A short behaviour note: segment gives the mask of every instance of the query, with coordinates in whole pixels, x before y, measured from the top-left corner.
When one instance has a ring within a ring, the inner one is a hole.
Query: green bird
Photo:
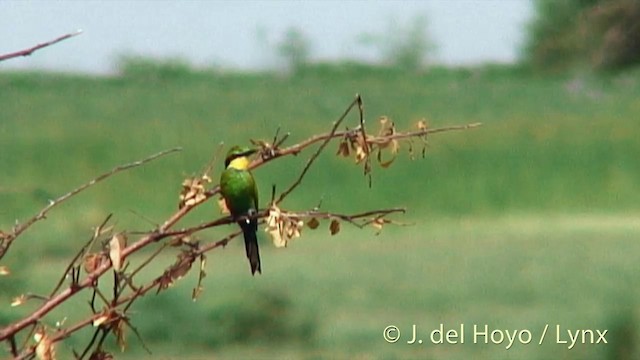
[[[230,212],[232,217],[237,221],[243,232],[247,257],[250,263],[252,275],[255,275],[255,271],[261,273],[261,269],[259,251],[257,239],[257,219],[239,218],[246,216],[251,216],[256,214],[258,210],[258,193],[256,183],[251,173],[248,169],[250,163],[249,156],[256,152],[257,150],[246,147],[233,146],[229,151],[225,159],[225,170],[222,172],[220,180],[220,191]]]

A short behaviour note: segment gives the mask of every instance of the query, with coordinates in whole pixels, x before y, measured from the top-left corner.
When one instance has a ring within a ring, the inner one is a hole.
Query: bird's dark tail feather
[[[256,272],[261,273],[261,268],[259,252],[257,237],[257,222],[258,221],[254,220],[249,222],[241,222],[240,225],[243,231],[244,238],[246,251],[246,255],[250,263],[252,275],[255,275]]]

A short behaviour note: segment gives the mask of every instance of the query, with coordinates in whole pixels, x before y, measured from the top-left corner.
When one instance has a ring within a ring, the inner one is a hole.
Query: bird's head
[[[248,147],[233,146],[229,151],[225,159],[225,168],[233,168],[241,170],[247,169],[250,163],[249,156],[257,152],[257,149],[252,149]]]

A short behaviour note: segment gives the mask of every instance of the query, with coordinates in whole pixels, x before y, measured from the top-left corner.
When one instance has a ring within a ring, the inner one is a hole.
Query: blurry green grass
[[[568,353],[562,346],[529,344],[505,352],[502,346],[482,345],[411,347],[382,341],[382,329],[387,325],[481,324],[508,329],[529,329],[535,334],[546,323],[578,328],[623,328],[620,318],[636,319],[640,188],[640,130],[636,118],[640,110],[640,75],[632,72],[608,78],[544,78],[507,68],[437,69],[419,76],[390,70],[320,66],[293,77],[270,74],[232,74],[144,71],[122,77],[102,78],[36,73],[0,73],[0,168],[0,230],[35,213],[49,201],[118,164],[129,162],[166,148],[182,146],[185,151],[117,176],[61,206],[17,241],[5,263],[15,274],[1,281],[0,302],[25,291],[47,293],[52,286],[52,269],[58,269],[111,211],[118,229],[146,230],[175,211],[181,179],[203,169],[221,141],[230,144],[256,139],[270,140],[278,126],[291,133],[290,144],[327,129],[357,93],[362,94],[371,132],[379,115],[389,115],[401,131],[425,116],[432,127],[483,121],[481,129],[431,136],[425,159],[408,160],[407,145],[390,169],[374,168],[373,189],[368,189],[361,170],[352,160],[333,157],[336,147],[331,146],[285,206],[294,209],[309,209],[322,200],[323,209],[344,212],[405,205],[410,212],[397,220],[416,223],[415,227],[389,228],[376,238],[371,231],[346,230],[332,238],[322,229],[281,252],[263,242],[264,275],[255,279],[249,276],[239,243],[210,255],[204,295],[195,305],[189,298],[195,278],[184,279],[175,289],[140,302],[131,316],[156,353],[152,358],[174,358],[209,353],[224,358],[261,357],[454,358],[583,359],[622,358],[611,352],[620,347],[582,347]],[[256,170],[264,206],[273,183],[281,190],[294,180],[307,158],[305,153]],[[185,223],[201,222],[219,214],[212,202],[192,213]],[[80,298],[46,319],[52,323],[85,307],[87,298]],[[0,310],[0,324],[8,323],[34,306]],[[256,331],[244,341],[233,336],[252,328],[252,318],[274,332]],[[130,334],[131,358],[141,358],[144,353]],[[68,339],[61,351],[82,345],[84,337]],[[202,235],[205,240],[217,239],[225,228]],[[240,329],[229,319],[244,316]],[[613,338],[633,337],[633,329]],[[348,122],[351,127],[357,124],[355,112]],[[157,275],[164,268],[156,267],[149,276]]]
[[[312,207],[323,197],[328,208],[368,207],[391,203],[409,206],[422,214],[436,215],[501,213],[513,210],[532,211],[633,210],[640,204],[640,165],[636,156],[640,151],[640,130],[635,119],[640,107],[640,76],[633,72],[611,79],[540,78],[530,74],[489,68],[450,70],[435,69],[421,76],[372,69],[344,71],[320,68],[292,78],[270,74],[241,75],[208,73],[165,78],[141,77],[92,78],[45,74],[0,73],[0,142],[3,147],[0,166],[8,171],[0,186],[0,227],[27,216],[51,198],[120,163],[137,159],[165,148],[183,145],[184,153],[117,177],[86,197],[86,205],[113,211],[132,208],[152,218],[161,218],[174,203],[180,179],[203,168],[219,144],[247,143],[249,138],[270,140],[278,126],[291,134],[291,143],[327,130],[357,92],[363,95],[370,131],[377,130],[376,117],[390,115],[399,130],[410,129],[424,116],[432,127],[483,121],[484,127],[466,132],[433,135],[425,160],[409,161],[406,147],[390,170],[374,169],[374,196],[370,196],[358,169],[348,160],[332,157],[333,146],[306,181],[308,186],[290,201],[293,206]],[[307,156],[299,156],[258,172],[264,200],[274,182],[281,188],[290,183]],[[346,125],[357,125],[355,112]],[[350,191],[335,191],[337,185]]]
[[[234,242],[224,249],[209,254],[203,294],[194,304],[189,297],[196,280],[194,272],[160,295],[150,295],[131,309],[131,319],[155,354],[147,357],[132,333],[128,335],[129,350],[124,358],[174,359],[191,356],[195,358],[357,358],[510,359],[621,359],[614,354],[621,345],[579,345],[568,351],[565,345],[556,344],[552,331],[557,323],[565,329],[610,329],[606,339],[612,344],[626,337],[637,343],[640,284],[637,276],[640,226],[636,214],[623,217],[588,215],[550,216],[511,216],[495,218],[454,218],[425,221],[414,227],[387,229],[379,236],[372,235],[373,229],[357,230],[347,228],[332,238],[324,228],[309,233],[286,249],[276,249],[264,242],[262,248],[264,275],[254,278],[249,276],[240,241]],[[406,345],[411,325],[416,324],[425,331],[437,328],[441,322],[450,329],[465,323],[467,345]],[[503,345],[472,344],[470,332],[474,324],[495,329],[530,330],[535,338],[530,345],[516,344],[506,351]],[[49,288],[50,282],[34,275],[62,267],[63,262],[33,263],[30,289]],[[382,329],[391,324],[399,326],[404,335],[400,342],[388,345],[382,338]],[[68,339],[60,350],[61,354],[81,345],[83,337]],[[536,344],[545,323],[552,327],[543,346]],[[72,321],[78,314],[72,305],[62,312]],[[161,273],[163,267],[155,266],[149,274]],[[78,299],[75,308],[89,307]],[[59,318],[51,316],[47,318],[52,323]]]

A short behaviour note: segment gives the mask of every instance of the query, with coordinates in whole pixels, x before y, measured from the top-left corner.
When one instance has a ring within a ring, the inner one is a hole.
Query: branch
[[[72,197],[103,180],[108,178],[113,175],[126,170],[137,167],[161,157],[171,153],[181,151],[182,149],[178,147],[160,152],[143,159],[127,164],[118,166],[107,172],[95,178],[90,181],[52,201],[37,214],[28,220],[26,222],[15,227],[11,233],[7,234],[0,238],[0,260],[6,254],[13,241],[32,225],[38,221],[44,219],[49,211]]]
[[[119,313],[123,316],[134,301],[166,283],[168,277],[173,276],[172,270],[178,269],[170,266],[164,273],[145,284],[138,287],[130,293],[111,302],[109,307],[97,313],[93,313],[86,318],[66,328],[57,330],[48,337],[51,342],[55,343],[65,339],[74,333],[86,327],[92,326],[96,320],[108,314],[114,314]],[[306,218],[323,218],[327,219],[338,218],[349,222],[359,227],[364,226],[355,222],[355,220],[372,217],[375,219],[393,213],[405,213],[405,208],[393,208],[389,209],[374,210],[353,214],[343,214],[317,211],[291,212],[282,213],[289,217]],[[154,235],[154,239],[158,239],[171,236],[177,236],[194,233],[205,229],[235,222],[232,218],[227,216],[186,229]],[[240,235],[242,231],[238,230],[221,239],[196,248],[188,253],[189,259],[193,260],[202,255],[217,248],[225,246]],[[15,359],[27,359],[35,352],[35,346],[30,346]],[[253,217],[263,218],[269,215],[266,210]],[[363,224],[367,224],[374,220],[369,220]],[[117,310],[120,306],[124,306],[122,310]],[[176,265],[182,265],[179,261]]]
[[[44,43],[39,44],[33,47],[15,52],[2,55],[0,55],[0,62],[10,59],[18,57],[23,57],[30,56],[34,52],[41,49],[55,44],[62,41],[81,34],[83,30],[78,30],[75,32],[66,34],[55,39]]]
[[[107,305],[106,311],[115,311],[124,304],[124,311],[119,311],[122,317],[133,302],[154,288],[166,285],[167,275],[172,280],[177,279],[188,272],[196,258],[206,252],[225,245],[239,235],[240,231],[233,232],[221,240],[204,245],[182,241],[185,237],[206,229],[236,222],[231,217],[226,216],[192,227],[176,230],[169,230],[181,219],[192,210],[219,192],[219,186],[215,186],[194,201],[187,203],[153,231],[142,235],[133,243],[123,248],[118,256],[124,265],[128,256],[163,239],[173,237],[178,241],[177,246],[187,246],[179,255],[178,261],[161,275],[145,285],[136,287],[133,283],[133,276],[153,260],[154,255],[135,269],[133,274],[125,274],[125,268],[118,272],[114,284],[114,297]],[[356,104],[362,107],[361,99],[358,95],[327,133],[310,137],[306,140],[286,148],[279,148],[286,136],[267,151],[262,152],[262,156],[251,163],[250,168],[256,168],[283,156],[297,154],[313,144],[321,142],[320,146],[312,156],[292,186],[281,195],[282,200],[301,183],[302,179],[314,161],[325,148],[330,140],[361,133],[366,145],[388,142],[393,139],[420,137],[433,133],[473,128],[480,124],[475,124],[428,129],[404,133],[396,133],[390,136],[367,136],[364,132],[364,121],[361,113],[360,128],[354,130],[336,131],[341,123]],[[6,341],[23,329],[38,323],[43,317],[63,303],[83,290],[89,288],[97,289],[99,279],[112,268],[112,262],[107,258],[82,279],[77,278],[63,290],[47,299],[41,306],[27,316],[5,327],[0,330],[0,341]],[[281,211],[281,214],[291,220],[298,218],[319,218],[332,219],[332,223],[338,219],[347,221],[359,227],[369,224],[377,225],[392,222],[383,218],[387,214],[405,211],[399,207],[394,209],[376,210],[353,215],[349,215],[318,211],[296,212]],[[15,228],[13,233],[9,235],[13,240],[35,222],[45,217],[47,210],[101,180],[120,171],[138,165],[179,149],[172,149],[131,164],[120,166],[56,200],[23,225]],[[93,313],[89,318],[63,330],[59,330],[52,335],[51,340],[58,341],[83,328],[104,315],[104,311],[100,313]],[[257,218],[271,217],[270,208],[253,216]],[[20,358],[28,358],[35,348],[31,346]],[[164,242],[158,251],[171,248]],[[0,238],[0,246],[10,237]],[[123,294],[128,286],[132,292]],[[99,255],[103,256],[107,253],[103,250]],[[71,269],[78,256],[72,262]],[[173,245],[175,241],[168,243]]]
[[[278,204],[300,184],[303,178],[315,160],[320,154],[324,149],[329,142],[333,137],[341,123],[346,117],[354,106],[358,105],[360,109],[362,102],[360,95],[358,93],[354,100],[347,108],[340,118],[335,122],[331,130],[315,153],[311,157],[296,180],[287,190],[283,192],[280,196],[275,202],[275,204]]]

